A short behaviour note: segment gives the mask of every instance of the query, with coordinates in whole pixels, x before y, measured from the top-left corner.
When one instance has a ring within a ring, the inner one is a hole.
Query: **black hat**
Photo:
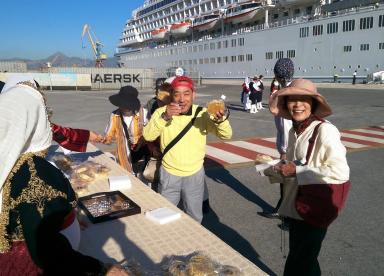
[[[294,65],[292,60],[288,58],[280,58],[276,63],[274,67],[274,72],[275,76],[281,79],[283,79],[287,82],[291,80],[294,74]]]
[[[137,111],[139,110],[141,105],[139,100],[138,97],[138,90],[135,88],[131,86],[123,86],[118,93],[113,95],[109,97],[110,102],[114,105],[120,108],[128,109],[133,111]]]
[[[155,81],[155,88],[157,91],[164,82],[165,82],[166,78],[157,78]]]

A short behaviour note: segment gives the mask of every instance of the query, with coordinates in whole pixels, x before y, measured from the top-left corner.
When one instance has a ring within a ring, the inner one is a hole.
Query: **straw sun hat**
[[[327,117],[333,113],[329,105],[323,96],[317,92],[317,89],[314,83],[308,80],[302,79],[298,79],[291,82],[291,84],[287,87],[282,89],[271,95],[269,102],[269,108],[272,114],[276,116],[282,117],[286,119],[292,119],[292,118],[287,108],[286,101],[286,96],[299,96],[303,95],[312,97],[316,102],[313,103],[311,113],[321,118]]]

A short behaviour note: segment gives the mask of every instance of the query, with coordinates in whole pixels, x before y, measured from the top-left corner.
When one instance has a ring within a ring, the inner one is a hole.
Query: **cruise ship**
[[[229,0],[146,0],[143,5],[132,12],[132,17],[127,20],[117,46],[115,55],[118,59],[120,67],[153,69],[158,76],[165,75],[171,68],[180,67],[184,68],[188,74],[203,78],[222,79],[235,79],[261,74],[268,78],[273,76],[273,67],[277,59],[285,57],[292,59],[295,65],[295,76],[321,80],[332,79],[336,76],[340,79],[351,78],[356,69],[358,77],[364,77],[375,72],[384,70],[384,0],[267,0],[251,1]]]

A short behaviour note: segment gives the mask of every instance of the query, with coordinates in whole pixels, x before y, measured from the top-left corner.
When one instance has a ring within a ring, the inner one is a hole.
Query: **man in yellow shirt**
[[[230,139],[232,136],[232,129],[227,119],[229,114],[219,111],[212,115],[208,114],[205,108],[199,112],[197,105],[193,104],[196,94],[193,81],[189,78],[184,76],[179,76],[174,79],[171,84],[173,89],[172,94],[172,102],[165,106],[157,109],[152,116],[148,124],[144,127],[143,134],[145,140],[152,141],[160,136],[160,148],[163,153],[168,144],[190,123],[193,117],[196,117],[191,128],[185,134],[170,150],[163,155],[160,171],[160,179],[159,192],[176,206],[182,198],[185,212],[200,223],[202,219],[202,205],[204,189],[204,179],[205,175],[203,164],[205,154],[206,138],[208,133],[214,134],[221,139]]]

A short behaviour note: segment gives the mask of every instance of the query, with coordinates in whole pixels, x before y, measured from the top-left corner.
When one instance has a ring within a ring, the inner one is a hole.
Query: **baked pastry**
[[[187,265],[187,275],[202,276],[210,276],[217,275],[215,271],[215,266],[211,259],[210,258],[206,256],[201,254],[197,254],[190,259]]]
[[[214,115],[218,112],[220,112],[220,111],[224,113],[225,109],[225,104],[223,100],[211,100],[207,105],[207,111],[210,115]]]
[[[260,154],[256,156],[255,161],[255,162],[259,164],[263,164],[267,163],[274,160],[273,159],[273,158],[267,155]]]
[[[56,166],[64,172],[67,173],[71,171],[71,166],[73,163],[72,159],[70,157],[63,154],[56,154],[52,159]]]
[[[221,276],[240,276],[242,275],[241,270],[233,266],[227,265],[223,265],[223,267],[222,265],[218,271],[218,275]]]
[[[165,104],[167,105],[168,104],[171,102],[171,97],[169,92],[167,91],[159,90],[157,95],[157,99],[161,101]]]
[[[188,276],[186,269],[186,264],[182,261],[176,260],[172,262],[169,267],[166,275],[171,276]]]

